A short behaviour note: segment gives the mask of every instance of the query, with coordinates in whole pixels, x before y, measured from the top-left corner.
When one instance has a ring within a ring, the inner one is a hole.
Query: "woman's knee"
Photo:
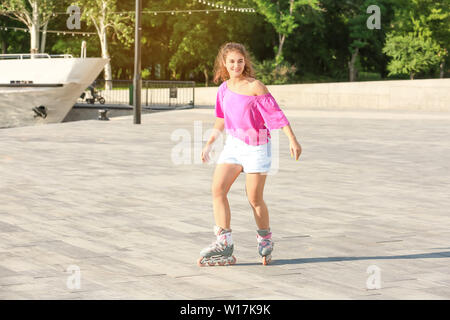
[[[215,185],[213,184],[211,189],[212,195],[214,198],[221,197],[226,197],[228,192],[227,188],[224,186],[219,184]]]
[[[264,205],[264,201],[262,197],[258,196],[248,196],[248,200],[250,204],[253,208],[262,207],[260,206]]]

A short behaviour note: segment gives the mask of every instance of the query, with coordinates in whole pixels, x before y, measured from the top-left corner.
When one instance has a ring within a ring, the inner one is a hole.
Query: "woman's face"
[[[245,58],[240,52],[236,51],[232,51],[228,53],[226,57],[225,66],[230,76],[230,78],[233,78],[238,77],[243,73],[245,65]]]

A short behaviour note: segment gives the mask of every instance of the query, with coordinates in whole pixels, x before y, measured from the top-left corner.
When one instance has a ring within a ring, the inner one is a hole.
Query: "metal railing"
[[[44,53],[40,53],[34,54],[28,53],[30,54],[0,54],[0,59],[5,59],[3,60],[10,59],[22,60],[27,59],[43,59],[62,58],[73,58],[73,56],[69,54],[51,55]]]
[[[195,81],[166,81],[142,80],[141,103],[143,107],[171,107],[191,105],[195,104]],[[97,105],[101,104],[114,105],[124,105],[133,106],[133,81],[129,80],[97,80],[94,84],[94,94],[97,98],[93,101],[92,94],[92,88],[86,88],[84,99],[79,98],[77,104]]]

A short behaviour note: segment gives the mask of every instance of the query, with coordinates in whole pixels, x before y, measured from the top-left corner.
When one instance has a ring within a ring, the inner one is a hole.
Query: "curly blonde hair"
[[[254,71],[251,60],[250,55],[243,44],[230,42],[222,45],[220,48],[214,64],[214,75],[213,82],[217,84],[221,81],[227,81],[230,77],[224,63],[229,52],[236,51],[243,55],[245,62],[245,66],[243,71],[243,75],[247,77],[254,77]]]

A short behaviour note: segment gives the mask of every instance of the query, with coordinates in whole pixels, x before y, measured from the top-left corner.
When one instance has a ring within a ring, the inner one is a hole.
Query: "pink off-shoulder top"
[[[290,124],[288,120],[270,92],[263,95],[252,96],[235,93],[228,88],[226,80],[220,86],[218,90],[215,108],[215,115],[220,118],[224,118],[226,132],[250,145],[261,145],[267,143],[270,137],[270,131],[281,128]]]

